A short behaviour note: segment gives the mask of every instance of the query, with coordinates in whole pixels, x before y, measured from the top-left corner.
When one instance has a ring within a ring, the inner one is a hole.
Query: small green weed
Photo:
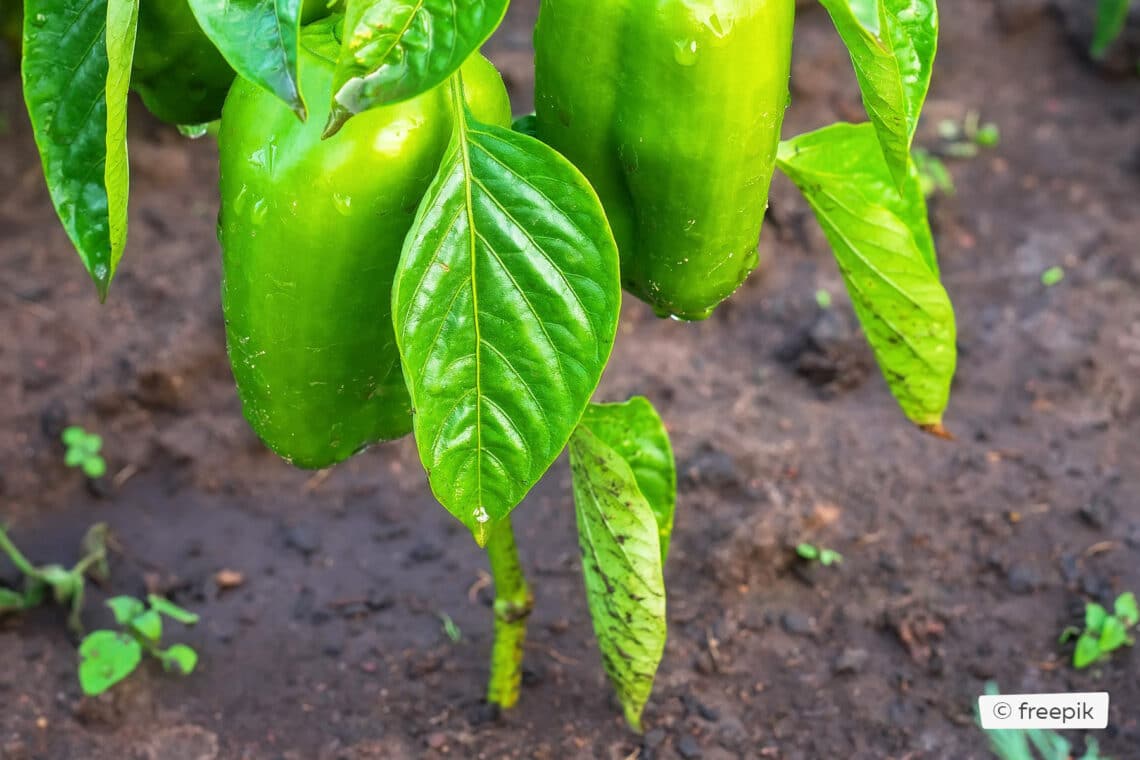
[[[799,557],[810,562],[818,562],[825,567],[841,563],[843,559],[842,555],[833,550],[821,547],[808,543],[799,543],[796,548],[796,552]]]
[[[1092,736],[1086,738],[1084,754],[1079,758],[1074,757],[1070,743],[1063,737],[1053,731],[1037,729],[997,729],[986,731],[991,749],[1000,760],[1110,760],[1110,758],[1100,755],[1098,742]],[[985,687],[986,694],[994,695],[1001,693],[994,682],[988,682]],[[975,719],[980,725],[980,721],[975,704]]]
[[[925,196],[929,198],[940,192],[947,195],[954,195],[956,190],[953,180],[944,162],[928,150],[921,148],[915,148],[912,153],[919,176],[920,186]]]
[[[439,615],[444,631],[448,638],[454,643],[459,643],[462,639],[462,633],[459,627],[447,613],[441,612]]]
[[[69,606],[68,628],[78,637],[83,637],[79,647],[80,661],[78,675],[81,687],[86,694],[95,695],[102,693],[134,671],[145,653],[159,659],[167,670],[188,674],[195,668],[199,655],[189,646],[177,644],[165,649],[161,647],[164,616],[190,626],[198,621],[198,616],[156,595],[149,595],[146,603],[129,596],[113,597],[107,601],[120,630],[96,630],[85,636],[80,618],[88,576],[102,584],[109,580],[109,564],[107,558],[108,529],[105,523],[97,523],[88,530],[81,543],[81,560],[69,570],[58,564],[33,565],[11,540],[4,529],[0,526],[0,550],[24,577],[23,592],[0,587],[0,615],[27,610],[45,604],[49,593],[56,604]]]
[[[1111,615],[1101,604],[1087,603],[1085,609],[1085,624],[1083,630],[1071,625],[1061,633],[1060,643],[1065,643],[1076,637],[1076,644],[1073,655],[1073,666],[1078,669],[1087,667],[1105,658],[1114,651],[1124,646],[1133,646],[1134,640],[1128,633],[1140,623],[1140,612],[1135,594],[1128,592],[1116,597]]]
[[[103,438],[97,434],[89,433],[80,426],[69,426],[61,434],[62,441],[66,447],[65,464],[69,467],[79,467],[87,477],[94,479],[101,477],[106,473],[106,462],[100,453],[102,448]]]
[[[194,649],[184,644],[175,644],[165,649],[161,647],[164,616],[186,625],[194,625],[200,617],[163,598],[152,594],[147,597],[147,604],[131,596],[117,596],[107,600],[106,604],[112,611],[120,630],[97,630],[86,636],[80,644],[79,680],[84,693],[95,696],[102,693],[131,674],[139,665],[144,653],[158,659],[166,670],[184,675],[190,674],[196,666],[199,656]]]
[[[1065,276],[1065,270],[1059,266],[1054,266],[1045,270],[1041,276],[1041,281],[1044,286],[1051,287],[1061,282]]]

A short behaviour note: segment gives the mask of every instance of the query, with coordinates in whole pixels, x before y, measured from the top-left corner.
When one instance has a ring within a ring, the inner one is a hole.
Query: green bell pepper
[[[599,193],[620,249],[624,287],[653,306],[658,315],[690,320],[703,319],[741,284],[758,263],[757,249],[788,93],[795,0],[543,0],[535,33],[537,134],[580,168]]]
[[[230,358],[246,418],[271,449],[300,467],[321,468],[342,460],[370,443],[402,437],[412,429],[409,400],[402,374],[391,315],[391,287],[404,240],[451,139],[454,116],[446,83],[409,101],[360,113],[328,140],[320,139],[330,106],[335,62],[340,51],[338,17],[331,17],[303,29],[300,59],[301,89],[312,111],[303,125],[281,101],[244,80],[237,80],[225,103],[219,136],[221,205],[218,233],[223,252],[223,301]],[[476,53],[461,69],[468,105],[478,120],[509,127],[512,110],[502,79],[490,62]]]
[[[234,71],[199,26],[187,0],[140,0],[136,43],[131,84],[151,113],[161,120],[173,124],[196,125],[216,120],[220,116],[224,100],[235,77]],[[305,0],[302,11],[302,22],[306,23],[331,13],[324,0]]]

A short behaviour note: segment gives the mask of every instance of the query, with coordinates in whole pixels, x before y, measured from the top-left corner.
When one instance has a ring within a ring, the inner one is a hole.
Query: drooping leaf
[[[1128,16],[1131,0],[1098,0],[1093,38],[1090,48],[1090,54],[1095,58],[1103,58],[1112,44],[1118,37],[1123,29]]]
[[[199,25],[237,74],[273,94],[292,109],[302,121],[307,117],[307,110],[299,87],[298,56],[302,0],[188,0]]]
[[[102,693],[129,675],[138,665],[141,660],[142,650],[139,643],[126,634],[107,630],[94,631],[84,638],[79,647],[79,653],[81,660],[79,667],[79,680],[84,693],[94,696]]]
[[[612,348],[620,303],[617,249],[598,198],[580,172],[547,146],[527,136],[477,122],[464,107],[453,84],[453,103],[463,116],[437,176],[422,203],[402,253],[393,289],[393,312],[398,344],[413,405],[415,436],[435,497],[484,544],[495,521],[505,518],[543,474],[565,446],[599,380]]]
[[[106,600],[106,605],[111,609],[117,624],[125,626],[146,611],[145,605],[141,601],[136,598],[128,596],[116,596]]]
[[[200,615],[189,611],[160,596],[151,593],[147,598],[148,603],[153,610],[172,619],[185,625],[194,625],[199,621]]]
[[[910,148],[921,110],[929,88],[938,35],[938,14],[935,0],[820,0],[827,10],[850,53],[862,94],[866,111],[874,126],[892,177],[900,187],[908,177]]]
[[[937,274],[923,196],[916,179],[905,183],[903,196],[892,185],[870,124],[837,124],[782,142],[778,154],[778,166],[803,192],[829,240],[857,314],[892,393],[909,419],[927,429],[939,433],[956,364],[956,329],[952,306]]]
[[[336,133],[348,118],[367,109],[412,98],[440,84],[457,71],[466,59],[488,39],[503,19],[509,0],[348,0],[340,54],[333,85],[333,102],[325,133],[326,137]]]
[[[625,460],[634,474],[638,488],[652,510],[657,522],[663,565],[667,557],[672,532],[676,499],[676,468],[671,444],[665,425],[649,400],[643,397],[635,397],[623,403],[590,404],[583,416],[580,425],[586,427]]]
[[[603,663],[630,725],[639,732],[641,714],[648,699],[664,649],[666,634],[666,603],[658,527],[653,511],[640,491],[634,473],[624,459],[585,426],[577,428],[569,445],[580,546],[587,599]]]
[[[126,108],[139,0],[26,0],[22,68],[24,95],[51,198],[65,229],[96,286],[100,299],[104,299],[125,247],[127,228],[128,173],[126,135]]]

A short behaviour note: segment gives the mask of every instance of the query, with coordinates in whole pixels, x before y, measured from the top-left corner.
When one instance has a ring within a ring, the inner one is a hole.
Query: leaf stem
[[[523,653],[527,619],[533,607],[533,596],[522,571],[510,518],[504,518],[492,529],[487,548],[495,590],[494,613],[494,638],[487,701],[504,709],[513,707],[518,701],[521,681]]]
[[[20,572],[26,576],[33,578],[40,578],[42,574],[23,554],[11,541],[3,527],[0,527],[0,549],[11,561]]]

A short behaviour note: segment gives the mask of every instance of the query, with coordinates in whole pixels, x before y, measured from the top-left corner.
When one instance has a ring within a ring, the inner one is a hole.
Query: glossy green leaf
[[[923,104],[929,89],[938,36],[938,14],[935,0],[821,0],[849,51],[861,90],[866,111],[875,127],[880,145],[893,178],[900,187],[908,178],[910,148]]]
[[[514,120],[512,124],[512,129],[517,132],[533,137],[537,138],[537,117],[535,113],[531,113],[519,117]]]
[[[780,143],[777,166],[799,187],[813,209],[831,245],[855,309],[891,391],[910,420],[931,431],[942,432],[941,422],[956,364],[956,329],[952,305],[937,276],[922,192],[915,176],[904,184],[905,194],[900,196],[891,182],[870,124],[836,124]]]
[[[348,0],[340,53],[333,85],[333,102],[325,132],[326,137],[336,133],[348,118],[367,109],[410,99],[443,83],[491,36],[505,15],[509,0]]]
[[[1090,48],[1090,54],[1095,58],[1103,58],[1112,44],[1118,37],[1122,31],[1126,22],[1131,4],[1130,0],[1098,0],[1093,38]]]
[[[307,117],[307,110],[299,87],[298,56],[302,0],[188,0],[200,26],[238,75],[273,94],[291,108],[302,121]]]
[[[477,542],[484,546],[494,522],[505,518],[543,474],[565,446],[599,380],[612,348],[620,303],[617,249],[598,198],[580,173],[556,152],[530,137],[475,121],[463,105],[453,84],[452,101],[464,116],[407,238],[393,288],[393,312],[397,338],[414,411],[414,432],[435,497],[471,530]]]
[[[106,630],[94,631],[84,638],[79,647],[79,653],[81,660],[79,667],[79,678],[82,689],[86,694],[94,696],[102,693],[129,675],[138,665],[141,660],[142,650],[139,643],[126,634]]]
[[[662,563],[666,560],[673,527],[676,498],[676,470],[673,452],[666,427],[650,401],[643,397],[635,397],[623,403],[598,404],[590,403],[579,425],[587,428],[626,461],[634,475],[639,489],[653,511],[657,524],[660,543]]]
[[[196,667],[198,660],[198,653],[189,646],[182,644],[175,644],[160,654],[164,668],[169,671],[175,671],[182,675],[190,675]]]
[[[24,95],[51,198],[65,229],[97,287],[100,299],[104,299],[125,247],[127,226],[128,171],[126,137],[126,107],[138,12],[137,0],[27,0],[24,27],[22,72]]]
[[[654,513],[640,491],[634,473],[625,460],[586,426],[579,426],[569,444],[579,539],[587,598],[603,664],[631,726],[639,731],[641,714],[650,695],[666,638],[666,602],[658,528]]]
[[[1114,614],[1129,628],[1136,626],[1140,621],[1140,609],[1138,609],[1137,599],[1134,593],[1130,592],[1126,592],[1117,597],[1114,604]]]
[[[189,611],[160,596],[151,593],[147,598],[148,603],[153,610],[161,614],[185,625],[194,625],[199,621],[200,617],[195,613]]]
[[[139,600],[133,597],[127,596],[117,596],[106,600],[106,605],[111,609],[117,623],[125,626],[138,617],[146,611],[145,605]]]

